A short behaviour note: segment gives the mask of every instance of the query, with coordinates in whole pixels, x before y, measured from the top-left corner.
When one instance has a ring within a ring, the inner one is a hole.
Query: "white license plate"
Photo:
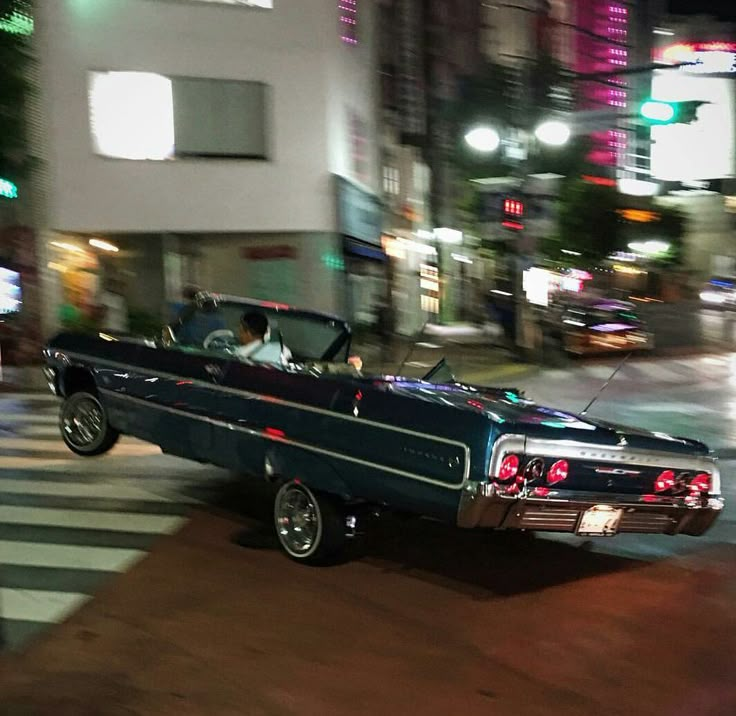
[[[623,510],[606,505],[597,505],[586,510],[583,514],[578,525],[577,534],[582,535],[596,535],[609,536],[617,533]]]

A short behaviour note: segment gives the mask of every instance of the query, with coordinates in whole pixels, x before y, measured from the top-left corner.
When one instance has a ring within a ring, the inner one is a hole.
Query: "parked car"
[[[557,307],[557,312],[552,314],[563,348],[567,353],[575,355],[592,355],[618,352],[643,351],[652,351],[655,345],[654,335],[649,331],[643,318],[637,313],[636,308],[632,303],[606,298],[593,298],[570,299]]]
[[[705,307],[714,308],[728,308],[733,309],[736,305],[736,278],[723,276],[712,276],[699,294],[701,302]]]
[[[535,404],[520,392],[466,384],[455,380],[443,361],[422,380],[362,374],[349,362],[351,335],[349,326],[339,318],[280,305],[218,296],[218,309],[228,327],[216,346],[186,346],[167,340],[61,333],[45,347],[46,373],[51,390],[62,398],[60,423],[63,439],[71,450],[82,456],[102,455],[113,447],[122,433],[159,445],[164,452],[254,475],[274,483],[274,522],[280,545],[292,559],[309,562],[327,559],[343,549],[364,515],[377,510],[395,510],[452,522],[459,526],[568,532],[583,535],[612,535],[624,532],[703,535],[723,509],[718,462],[701,442],[621,427]],[[289,364],[240,361],[232,353],[231,342],[241,312],[254,309],[265,312],[271,325],[271,338],[289,347],[293,358]]]

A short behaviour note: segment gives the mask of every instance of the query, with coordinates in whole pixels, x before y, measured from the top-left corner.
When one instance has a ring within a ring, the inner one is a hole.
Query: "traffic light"
[[[505,198],[503,204],[503,213],[502,226],[515,230],[522,230],[524,227],[522,220],[524,215],[524,203],[518,199],[510,198]]]
[[[672,102],[649,99],[640,106],[640,116],[650,124],[657,125],[684,124],[689,124],[697,119],[698,108],[708,102],[697,100],[690,100],[677,102],[673,101]]]

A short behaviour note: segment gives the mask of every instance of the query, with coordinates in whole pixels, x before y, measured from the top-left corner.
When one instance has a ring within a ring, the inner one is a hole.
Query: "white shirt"
[[[273,342],[265,342],[261,340],[255,340],[243,345],[239,346],[234,352],[237,358],[243,360],[248,359],[257,362],[277,363],[278,364],[288,363],[292,357],[291,353],[288,348],[284,347],[282,351],[280,344]]]

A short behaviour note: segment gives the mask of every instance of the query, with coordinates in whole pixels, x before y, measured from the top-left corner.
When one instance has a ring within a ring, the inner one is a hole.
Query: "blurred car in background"
[[[713,276],[703,288],[700,293],[700,298],[701,302],[705,307],[714,308],[732,308],[736,307],[736,277]]]
[[[565,352],[574,355],[585,355],[602,354],[623,351],[649,351],[654,349],[654,336],[648,329],[643,318],[638,315],[633,304],[623,301],[597,298],[579,298],[566,301],[558,306],[557,318],[560,332],[559,337]]]

